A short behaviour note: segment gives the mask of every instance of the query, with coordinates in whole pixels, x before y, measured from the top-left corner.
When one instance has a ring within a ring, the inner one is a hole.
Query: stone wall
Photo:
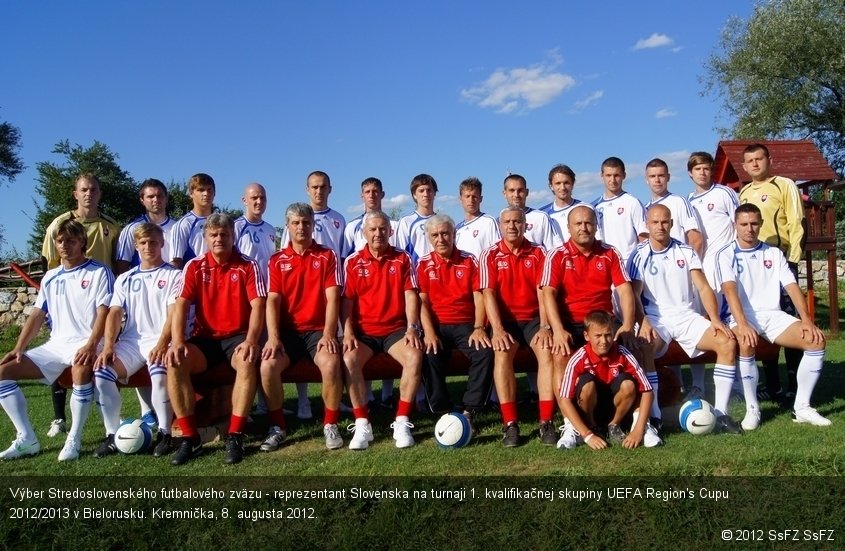
[[[828,287],[828,265],[827,261],[813,261],[813,280],[816,286]],[[845,261],[839,259],[836,264],[836,271],[837,269],[836,279],[841,281],[841,280],[845,279]],[[803,287],[806,280],[806,262],[801,262],[799,265],[799,276]]]
[[[37,294],[36,289],[31,287],[22,287],[18,288],[6,288],[0,289],[0,328],[13,324],[22,326],[34,305]]]

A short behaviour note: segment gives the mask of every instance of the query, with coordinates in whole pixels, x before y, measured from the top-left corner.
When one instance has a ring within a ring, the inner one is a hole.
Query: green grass
[[[55,460],[63,442],[43,435],[52,416],[48,387],[34,382],[21,384],[44,450],[39,456],[0,463],[0,548],[37,549],[77,547],[89,549],[145,549],[178,546],[183,549],[250,548],[336,549],[340,548],[409,549],[604,549],[623,546],[629,549],[678,548],[700,549],[718,547],[723,529],[757,529],[763,538],[750,546],[771,549],[769,529],[834,529],[837,543],[845,536],[845,522],[840,512],[845,502],[845,369],[845,339],[829,342],[825,369],[814,395],[814,405],[835,423],[827,429],[794,424],[774,403],[763,402],[764,422],[758,430],[743,436],[668,434],[663,448],[593,452],[585,447],[563,452],[541,445],[536,436],[535,409],[527,404],[520,409],[525,444],[513,450],[501,447],[498,412],[484,412],[479,419],[483,433],[465,449],[441,450],[433,443],[433,416],[415,415],[417,446],[404,450],[395,449],[388,427],[392,417],[386,412],[373,416],[376,440],[366,452],[324,449],[320,419],[308,423],[290,419],[290,440],[278,453],[260,454],[257,449],[263,424],[259,418],[243,464],[224,467],[221,443],[207,444],[207,454],[177,469],[166,460],[143,455],[95,459],[89,455],[103,435],[100,415],[92,411],[84,433],[84,456],[76,462],[60,463]],[[149,499],[11,499],[12,487],[77,489],[182,488],[227,490],[256,489],[263,492],[259,498],[172,499],[159,496]],[[146,521],[86,520],[72,516],[86,508],[125,511],[130,507],[148,514]],[[289,506],[313,511],[314,519],[252,520],[237,517],[271,510],[285,511]],[[348,493],[337,499],[283,499],[273,491],[330,488]],[[152,510],[191,510],[196,507],[214,512],[216,519],[151,520]],[[13,512],[39,508],[69,512],[62,520],[13,519]],[[514,489],[550,492],[556,499],[521,497],[491,498],[485,491]],[[408,491],[409,497],[353,497],[351,489]],[[602,498],[581,501],[562,497],[567,490],[602,492]],[[124,414],[138,414],[133,391],[124,390]],[[6,417],[0,418],[0,446],[14,438]],[[434,498],[432,490],[464,491],[466,498]],[[15,331],[0,333],[0,351],[9,349]],[[651,490],[674,493],[674,497],[646,497]],[[801,543],[806,548],[833,548],[831,543]],[[463,390],[463,380],[450,382],[454,396]],[[742,417],[742,404],[732,404],[734,417]],[[317,404],[318,385],[311,385],[312,403]],[[720,500],[711,499],[714,491],[724,492]]]
[[[37,457],[0,464],[0,473],[15,475],[118,475],[129,471],[141,475],[195,476],[212,475],[241,476],[275,474],[307,476],[329,473],[346,476],[436,476],[445,473],[457,476],[545,476],[622,475],[626,476],[771,475],[845,475],[845,455],[840,444],[845,438],[845,340],[829,342],[825,368],[814,395],[814,405],[835,423],[827,429],[794,424],[789,414],[770,402],[763,402],[763,423],[758,430],[740,437],[717,435],[698,437],[678,432],[669,433],[664,448],[628,450],[613,448],[597,453],[583,447],[567,452],[541,445],[536,436],[536,411],[530,404],[520,407],[524,445],[516,449],[504,449],[499,442],[501,436],[498,412],[491,410],[479,416],[480,435],[466,449],[440,450],[433,440],[434,415],[414,415],[416,446],[406,450],[395,450],[388,426],[392,420],[389,412],[376,413],[372,418],[376,439],[368,451],[355,453],[345,449],[331,451],[324,449],[318,396],[314,396],[315,421],[305,422],[289,418],[290,439],[279,452],[266,454],[256,451],[265,426],[259,417],[247,446],[248,456],[242,464],[232,467],[222,465],[222,444],[212,442],[204,456],[176,470],[165,461],[146,456],[118,456],[99,461],[89,456],[104,433],[98,411],[91,411],[82,442],[85,455],[79,461],[60,465],[55,458],[64,442],[43,435],[52,417],[48,386],[32,382],[22,383],[33,422],[41,437],[43,452]],[[137,401],[131,389],[123,389],[125,416],[137,415]],[[0,444],[13,440],[12,426],[5,417],[0,423]],[[732,415],[741,420],[745,405],[733,403]],[[453,396],[461,393],[464,382],[458,379],[451,382]],[[314,383],[308,387],[314,395],[320,388]],[[295,409],[295,401],[289,400],[286,407]],[[294,396],[289,384],[288,396]]]

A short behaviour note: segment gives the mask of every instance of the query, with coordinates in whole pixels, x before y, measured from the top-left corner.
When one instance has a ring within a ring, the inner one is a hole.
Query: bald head
[[[256,182],[248,184],[244,189],[242,198],[242,202],[244,206],[244,215],[250,222],[255,223],[262,221],[262,218],[267,206],[266,192],[264,187]]]
[[[666,247],[672,239],[670,234],[673,224],[671,212],[666,206],[659,204],[651,206],[648,210],[646,216],[646,223],[649,234],[649,238],[653,246]]]

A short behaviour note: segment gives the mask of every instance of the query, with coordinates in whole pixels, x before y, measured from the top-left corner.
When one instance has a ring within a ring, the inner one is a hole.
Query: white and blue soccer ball
[[[120,425],[115,434],[114,439],[115,446],[121,453],[128,454],[133,454],[145,451],[151,446],[153,438],[151,429],[142,419],[127,419]]]
[[[436,423],[434,433],[435,438],[440,448],[458,448],[466,446],[470,441],[472,436],[472,432],[469,420],[462,414],[457,412],[453,412],[442,415]]]
[[[694,435],[702,435],[710,433],[714,430],[716,423],[716,417],[715,412],[711,404],[702,399],[693,399],[686,402],[682,405],[679,411],[679,422],[682,430]]]

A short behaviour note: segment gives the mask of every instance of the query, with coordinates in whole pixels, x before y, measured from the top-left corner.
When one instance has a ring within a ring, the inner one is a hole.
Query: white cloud
[[[653,48],[672,46],[674,43],[673,39],[666,35],[661,33],[654,33],[647,38],[638,40],[633,49],[634,50],[648,49]]]
[[[484,108],[493,108],[499,113],[506,114],[539,108],[549,103],[569,88],[575,86],[575,79],[571,76],[556,70],[563,61],[557,49],[547,53],[548,61],[528,67],[498,68],[483,81],[469,88],[461,89],[461,96],[464,100]]]
[[[580,100],[576,101],[573,107],[569,112],[572,113],[576,113],[598,102],[602,98],[604,93],[603,90],[597,90],[588,96]]]
[[[674,109],[668,108],[662,108],[655,113],[655,118],[660,119],[667,118],[676,116],[678,113]]]

